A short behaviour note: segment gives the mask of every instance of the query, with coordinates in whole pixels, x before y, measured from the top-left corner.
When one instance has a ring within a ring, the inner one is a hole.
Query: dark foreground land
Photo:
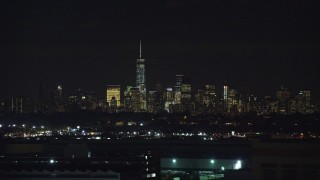
[[[159,179],[173,179],[174,177],[182,179],[218,178],[225,179],[320,179],[320,144],[318,140],[256,140],[258,139],[236,141],[232,140],[202,141],[195,140],[151,139],[149,140],[49,140],[45,141],[5,140],[1,142],[0,175],[2,179],[49,179],[54,178],[65,179],[69,178],[78,179],[146,179],[150,178]]]

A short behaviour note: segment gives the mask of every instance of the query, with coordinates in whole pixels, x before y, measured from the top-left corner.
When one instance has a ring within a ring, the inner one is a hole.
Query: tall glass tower
[[[146,94],[146,84],[145,67],[145,59],[142,59],[142,47],[141,42],[140,40],[139,51],[139,57],[136,62],[136,87],[138,87],[140,91],[140,96],[141,110],[144,111],[147,109]]]

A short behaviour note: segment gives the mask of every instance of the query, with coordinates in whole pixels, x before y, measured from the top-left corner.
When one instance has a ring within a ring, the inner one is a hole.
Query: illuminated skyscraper
[[[290,91],[286,88],[283,86],[281,86],[281,89],[276,92],[276,97],[279,102],[279,112],[283,114],[286,114],[288,112],[288,108],[290,96]]]
[[[182,111],[188,111],[190,110],[191,100],[191,85],[190,78],[184,77],[183,77],[181,85],[181,103]]]
[[[297,108],[298,112],[303,113],[311,113],[311,92],[309,91],[303,90],[305,91],[300,91],[297,97]]]
[[[181,104],[181,87],[183,76],[184,75],[176,75],[176,83],[174,87],[174,98],[175,104],[179,104],[177,105]]]
[[[65,111],[64,110],[62,96],[62,90],[63,90],[61,85],[58,85],[56,90],[54,92],[54,111],[61,112]]]
[[[140,112],[141,110],[141,96],[140,89],[136,87],[132,87],[130,91],[131,91],[131,95],[132,99],[131,98],[132,104],[132,111],[135,112]]]
[[[166,88],[165,101],[165,110],[168,112],[172,112],[174,103],[174,94],[172,88]]]
[[[153,113],[155,112],[155,108],[156,104],[155,105],[156,95],[156,91],[149,91],[148,94],[148,112]]]
[[[109,103],[109,107],[114,106],[119,107],[120,105],[120,85],[109,85],[107,86],[106,95],[106,99],[108,105]]]
[[[132,94],[131,90],[132,86],[127,86],[126,90],[124,92],[124,99],[123,97],[124,101],[123,99],[124,104],[124,108],[126,112],[132,112]]]
[[[215,85],[205,85],[205,92],[204,101],[207,107],[208,106],[211,104],[214,104],[216,99],[216,92]]]
[[[156,113],[163,112],[165,108],[165,99],[164,94],[165,96],[165,91],[162,84],[158,84],[156,85],[155,100],[155,107],[154,105],[155,109],[154,110]]]
[[[142,59],[142,53],[141,40],[140,43],[139,59],[137,59],[136,68],[136,87],[139,88],[140,94],[140,100],[141,110],[145,111],[147,109],[146,92],[146,85],[145,68],[145,59]]]
[[[228,97],[229,91],[228,93],[229,89],[227,85],[224,85],[223,88],[223,95],[224,109],[227,110],[228,110]]]
[[[238,94],[237,90],[233,89],[229,89],[228,94],[228,113],[234,114],[238,112],[239,110],[239,105]]]
[[[46,93],[46,87],[44,82],[40,82],[39,86],[38,97],[38,104],[37,111],[43,113],[47,113],[48,111],[48,105]]]

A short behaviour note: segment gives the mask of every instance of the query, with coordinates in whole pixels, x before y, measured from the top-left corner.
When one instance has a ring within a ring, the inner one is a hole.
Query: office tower
[[[228,111],[229,107],[228,109],[228,101],[229,87],[226,85],[224,85],[223,88],[223,97],[224,107],[225,111]]]
[[[228,94],[228,111],[226,112],[233,114],[233,115],[238,113],[239,112],[238,107],[239,107],[238,102],[239,104],[238,98],[238,94],[237,90],[233,89],[229,89]]]
[[[61,112],[65,111],[64,110],[63,104],[62,93],[62,86],[60,85],[59,84],[54,92],[54,98],[53,96],[54,100],[53,98],[54,111]]]
[[[146,84],[145,67],[145,59],[142,59],[142,51],[141,40],[140,43],[139,59],[137,59],[136,64],[136,87],[138,87],[140,92],[140,100],[141,110],[144,111],[147,109],[146,92]]]
[[[56,90],[56,94],[55,94],[57,98],[61,98],[62,96],[62,86],[60,85],[58,85]]]
[[[206,110],[211,113],[215,111],[218,104],[218,98],[217,98],[215,85],[205,85],[205,90],[204,101],[206,105]]]
[[[195,108],[198,113],[204,112],[206,109],[206,99],[205,90],[201,89],[198,89],[195,95]]]
[[[133,112],[141,112],[141,96],[140,89],[137,87],[133,87],[132,89],[131,87],[132,103],[132,108]]]
[[[288,111],[289,101],[290,97],[290,93],[287,88],[286,88],[283,86],[281,86],[280,91],[279,89],[276,93],[276,97],[279,102],[279,113],[286,114]]]
[[[301,113],[311,113],[311,92],[307,90],[302,90],[304,91],[300,91],[299,94],[298,93],[296,100],[297,98],[297,111]]]
[[[155,101],[155,111],[156,113],[163,112],[165,108],[165,97],[164,99],[165,92],[162,84],[157,84],[156,86]]]
[[[190,78],[188,78],[184,76],[182,79],[181,86],[181,105],[182,111],[188,111],[190,110],[191,100],[191,85]]]
[[[116,111],[119,106],[120,108],[120,100],[121,102],[120,95],[120,85],[108,85],[107,87],[106,94],[106,98],[107,104],[108,104],[111,111],[114,112]]]
[[[131,90],[132,86],[127,86],[126,90],[124,91],[124,95],[123,99],[125,100],[123,100],[124,106],[124,110],[127,112],[132,112],[132,94]]]
[[[205,85],[205,90],[204,94],[205,93],[203,98],[204,102],[208,107],[211,102],[213,104],[215,99],[216,99],[215,85]]]
[[[173,111],[174,101],[175,100],[174,97],[174,93],[172,88],[166,88],[166,93],[164,97],[165,97],[165,110],[170,113]]]
[[[148,106],[148,112],[153,113],[155,112],[156,103],[155,105],[156,97],[156,91],[149,91],[148,94],[148,104],[147,102]]]
[[[174,98],[175,104],[180,110],[179,106],[181,105],[181,85],[183,77],[183,75],[176,75],[176,80],[174,88]]]
[[[289,98],[288,110],[288,114],[290,114],[298,112],[298,99],[297,101],[298,97],[294,97],[290,99]]]
[[[39,86],[38,97],[37,107],[37,111],[43,113],[47,113],[48,111],[48,106],[46,94],[46,87],[44,82],[40,82]]]
[[[250,96],[250,92],[248,88],[244,88],[242,89],[241,90],[241,94],[240,98],[241,102],[241,111],[244,112],[250,112],[250,100],[249,102]]]

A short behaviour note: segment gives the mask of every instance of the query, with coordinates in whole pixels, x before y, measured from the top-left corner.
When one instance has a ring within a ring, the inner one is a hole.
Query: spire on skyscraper
[[[139,50],[139,57],[141,60],[142,54],[142,43],[140,39]]]

